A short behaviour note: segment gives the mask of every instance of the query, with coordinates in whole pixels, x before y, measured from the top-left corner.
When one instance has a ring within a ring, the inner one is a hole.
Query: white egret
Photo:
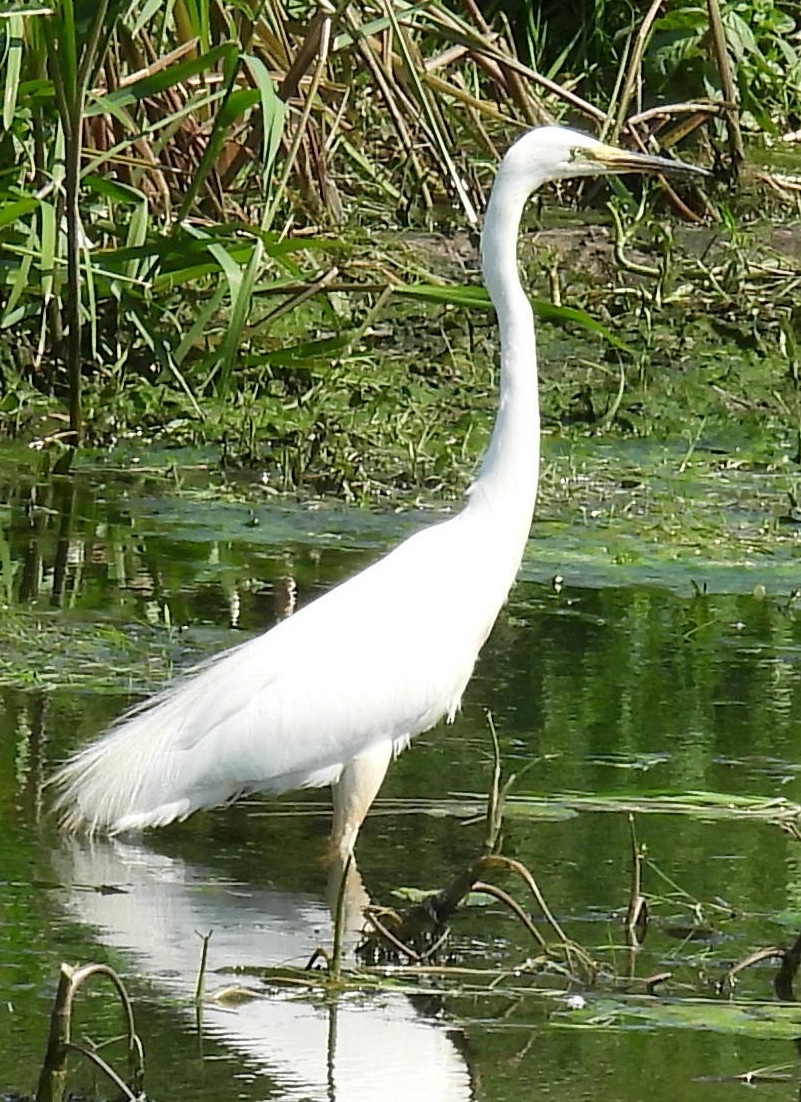
[[[382,559],[319,598],[267,632],[224,653],[126,715],[101,738],[72,757],[55,776],[64,826],[116,833],[164,824],[256,791],[278,793],[298,787],[333,786],[333,850],[341,858],[352,852],[360,827],[393,758],[417,735],[444,718],[453,721],[478,654],[515,579],[527,539],[537,492],[540,454],[540,423],[534,320],[518,274],[516,251],[520,219],[528,196],[544,182],[571,177],[626,172],[704,172],[666,159],[621,151],[575,131],[550,125],[527,132],[510,148],[497,171],[484,222],[481,256],[484,281],[496,310],[500,336],[500,402],[490,444],[461,513],[412,535]]]

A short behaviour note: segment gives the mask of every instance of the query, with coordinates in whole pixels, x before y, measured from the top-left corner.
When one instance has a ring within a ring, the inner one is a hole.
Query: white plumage
[[[346,763],[387,743],[397,753],[413,735],[455,712],[486,630],[463,597],[484,567],[480,537],[470,541],[470,556],[460,555],[461,537],[470,517],[463,515],[416,534],[385,558],[260,636],[224,653],[126,717],[102,739],[80,752],[58,775],[69,828],[84,822],[92,829],[126,830],[164,824],[247,791],[280,791],[337,782]],[[428,569],[429,547],[442,547],[446,538],[452,547],[447,575]],[[422,617],[429,623],[429,631],[419,632]],[[459,624],[456,640],[450,635]]]
[[[693,171],[677,163],[615,150],[586,136],[558,127],[545,127],[526,133],[508,152],[499,169],[488,206],[482,242],[482,272],[498,316],[501,344],[500,405],[490,445],[462,512],[411,537],[385,557],[260,636],[222,654],[120,720],[109,732],[70,759],[54,777],[64,825],[114,833],[164,824],[252,791],[276,792],[329,784],[334,786],[334,847],[342,857],[351,852],[360,826],[391,760],[412,738],[445,717],[453,719],[477,657],[513,581],[525,547],[537,491],[540,429],[533,315],[517,274],[516,251],[519,222],[526,199],[544,180],[616,171]]]

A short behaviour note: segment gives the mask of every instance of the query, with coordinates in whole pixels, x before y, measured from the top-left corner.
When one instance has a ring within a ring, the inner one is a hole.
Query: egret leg
[[[360,827],[382,783],[393,754],[393,743],[389,740],[379,744],[366,753],[352,760],[345,766],[337,783],[332,786],[333,802],[333,818],[331,845],[334,855],[344,861],[353,851]]]

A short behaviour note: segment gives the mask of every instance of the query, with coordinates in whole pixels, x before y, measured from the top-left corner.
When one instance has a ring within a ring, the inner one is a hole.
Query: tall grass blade
[[[13,124],[16,108],[22,62],[23,44],[23,17],[18,14],[12,14],[8,19],[6,27],[7,46],[5,60],[5,77],[3,91],[3,128],[8,131]]]
[[[260,58],[247,54],[243,59],[257,87],[261,103],[262,125],[262,188],[267,194],[284,129],[286,114],[286,106],[278,96],[266,65]]]
[[[190,57],[173,65],[149,74],[125,86],[94,97],[86,106],[85,114],[87,118],[139,104],[150,98],[156,98],[166,91],[181,85],[190,85],[193,78],[216,68],[218,64],[236,56],[236,46],[231,43],[224,43],[197,57]]]
[[[232,303],[232,310],[222,347],[217,391],[222,396],[228,395],[235,359],[237,355],[250,309],[254,287],[263,260],[264,248],[261,238],[256,238],[251,257],[239,282],[236,295]]]

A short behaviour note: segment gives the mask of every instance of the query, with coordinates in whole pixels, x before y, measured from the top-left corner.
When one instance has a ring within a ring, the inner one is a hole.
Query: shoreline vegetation
[[[350,5],[332,10],[216,3],[156,5],[60,3],[37,15],[26,5],[2,4],[7,57],[0,145],[7,169],[0,178],[0,248],[6,289],[0,304],[0,433],[34,441],[66,471],[83,449],[214,446],[223,464],[254,467],[277,489],[366,501],[452,491],[464,484],[483,445],[494,404],[495,335],[491,308],[477,277],[476,241],[482,202],[499,154],[521,128],[556,119],[600,133],[607,140],[666,150],[714,167],[719,180],[707,191],[619,181],[545,198],[531,216],[521,259],[542,330],[543,404],[548,432],[722,439],[745,438],[760,463],[801,459],[797,290],[801,195],[801,49],[792,5],[681,5],[660,16],[657,4],[636,22],[614,3],[576,34],[548,17],[526,24],[467,3],[456,10],[434,0],[426,5]],[[779,225],[765,229],[766,210]]]

